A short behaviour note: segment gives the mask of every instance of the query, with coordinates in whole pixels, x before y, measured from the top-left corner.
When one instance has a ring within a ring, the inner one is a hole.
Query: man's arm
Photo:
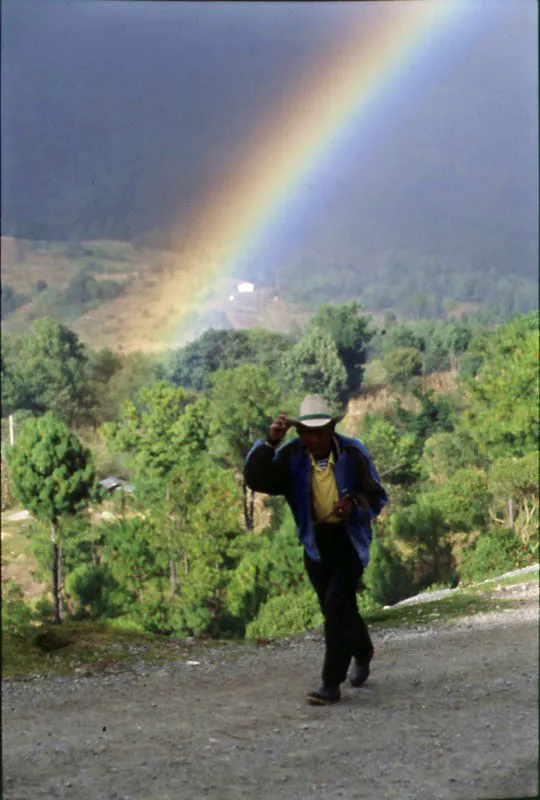
[[[247,486],[254,491],[272,495],[281,495],[285,493],[287,486],[287,474],[283,459],[277,451],[278,446],[290,426],[284,415],[280,414],[270,427],[266,440],[261,439],[256,442],[248,454],[244,467],[244,478]]]
[[[360,449],[355,447],[352,450],[356,471],[356,477],[354,490],[350,495],[356,505],[368,511],[371,519],[379,515],[383,508],[388,503],[388,498],[385,490],[379,480],[374,466],[369,457],[365,454]]]

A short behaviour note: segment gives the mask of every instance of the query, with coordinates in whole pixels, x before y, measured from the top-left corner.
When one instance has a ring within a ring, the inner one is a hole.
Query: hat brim
[[[287,424],[297,427],[320,428],[325,427],[331,424],[336,424],[344,418],[345,414],[341,414],[333,417],[317,418],[307,418],[303,419],[293,418],[287,418]]]

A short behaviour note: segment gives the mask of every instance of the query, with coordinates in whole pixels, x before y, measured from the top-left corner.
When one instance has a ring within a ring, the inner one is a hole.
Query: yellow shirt
[[[333,452],[329,457],[327,467],[323,470],[316,464],[315,460],[310,453],[310,457],[312,466],[312,491],[315,521],[323,520],[330,523],[341,521],[339,517],[333,515],[325,519],[330,513],[334,505],[339,499],[339,495],[333,471],[334,459]]]

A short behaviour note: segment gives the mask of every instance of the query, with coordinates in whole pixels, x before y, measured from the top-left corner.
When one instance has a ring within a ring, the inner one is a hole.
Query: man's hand
[[[333,507],[332,514],[342,519],[347,519],[355,508],[355,504],[352,499],[348,497],[344,497],[339,500],[335,503]]]
[[[279,444],[285,435],[290,426],[286,416],[284,413],[280,413],[276,419],[272,423],[269,429],[268,436],[268,440],[273,444]]]

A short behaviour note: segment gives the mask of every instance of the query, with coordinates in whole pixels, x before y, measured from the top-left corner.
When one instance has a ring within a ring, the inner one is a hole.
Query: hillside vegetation
[[[282,499],[253,496],[242,483],[242,466],[248,450],[279,410],[294,415],[305,392],[321,393],[333,407],[348,409],[341,431],[360,437],[369,449],[390,496],[390,504],[375,525],[372,555],[360,601],[364,613],[391,604],[430,586],[455,586],[536,562],[538,558],[538,405],[537,401],[538,315],[521,315],[498,327],[481,320],[400,322],[390,317],[378,328],[357,303],[321,306],[303,331],[295,335],[261,330],[209,330],[187,346],[150,355],[89,349],[71,329],[52,319],[37,319],[23,335],[5,335],[2,362],[2,399],[4,414],[13,414],[15,445],[11,449],[4,434],[3,506],[16,500],[34,515],[23,534],[35,568],[34,580],[50,589],[33,609],[15,581],[6,592],[6,631],[26,630],[28,623],[60,617],[176,636],[261,637],[284,635],[318,625],[321,619],[315,596],[306,584],[301,552],[291,516]],[[105,492],[98,480],[112,473],[132,484],[128,491]]]
[[[258,283],[254,295],[237,294],[236,283],[251,276],[221,276],[216,258],[147,245],[138,239],[134,243],[108,240],[49,242],[18,239],[4,236],[2,240],[2,316],[4,329],[16,333],[24,331],[32,320],[50,316],[70,326],[91,348],[109,347],[115,350],[156,352],[172,343],[177,345],[196,338],[208,328],[235,329],[257,327],[296,335],[323,302],[357,299],[380,324],[386,314],[396,313],[403,319],[456,319],[481,310],[493,323],[538,307],[538,282],[523,274],[516,281],[496,269],[477,268],[463,260],[445,264],[421,256],[401,262],[394,261],[353,263],[349,260],[337,263],[329,271],[327,261],[303,254],[284,262],[276,273]]]

